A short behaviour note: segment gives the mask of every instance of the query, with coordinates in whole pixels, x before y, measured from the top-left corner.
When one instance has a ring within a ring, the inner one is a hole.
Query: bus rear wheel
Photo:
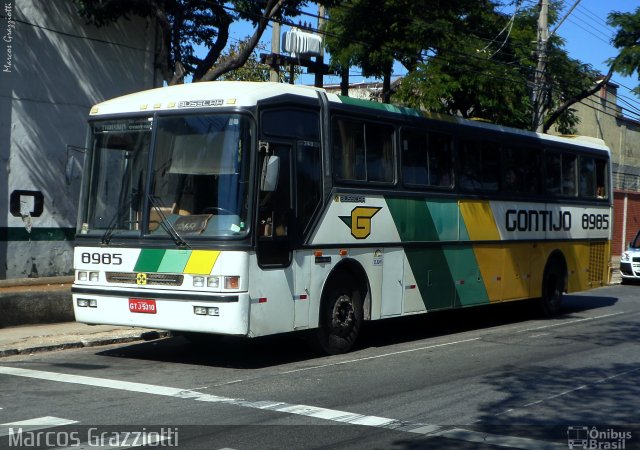
[[[543,278],[541,305],[543,314],[547,317],[552,317],[557,315],[561,312],[564,286],[564,272],[561,265],[556,261],[554,261],[549,263],[544,273]]]
[[[322,300],[320,314],[320,326],[318,332],[318,342],[322,350],[329,354],[339,354],[348,352],[354,344],[358,336],[363,320],[363,309],[361,295],[359,290],[351,286],[342,278],[342,282],[334,283]]]

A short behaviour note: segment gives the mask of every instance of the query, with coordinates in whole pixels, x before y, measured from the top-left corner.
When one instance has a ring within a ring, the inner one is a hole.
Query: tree
[[[635,71],[640,82],[640,6],[632,13],[628,13],[612,12],[608,17],[608,24],[619,29],[612,40],[613,46],[620,50],[619,55],[608,62],[615,71],[625,76],[631,76]],[[640,96],[640,85],[632,90],[635,94]]]
[[[308,2],[307,0],[264,0],[260,1],[244,0],[107,0],[74,0],[78,7],[79,14],[90,23],[99,27],[110,24],[122,17],[126,18],[135,15],[156,20],[161,31],[161,44],[157,56],[160,71],[168,85],[183,82],[185,75],[192,75],[194,81],[208,81],[213,80],[230,71],[240,68],[250,57],[270,21],[279,20],[283,17],[295,17]],[[237,20],[249,20],[253,25],[255,30],[243,46],[239,46],[237,52],[216,64],[228,42],[230,25]],[[203,46],[206,50],[204,57],[199,57],[195,50],[196,46]]]
[[[220,80],[235,81],[269,81],[270,76],[269,74],[270,70],[269,66],[260,62],[256,49],[266,50],[259,44],[257,45],[243,66],[237,69],[226,72],[219,77]],[[227,59],[235,59],[239,53],[241,53],[248,44],[248,38],[236,44],[230,44],[225,52],[218,59],[218,64],[226,64]]]
[[[520,128],[530,128],[532,112],[531,94],[536,70],[535,46],[538,12],[537,4],[521,10],[516,2],[517,15],[507,15],[499,11],[497,0],[439,2],[434,0],[350,0],[330,10],[327,42],[334,66],[347,67],[354,65],[361,67],[365,76],[381,76],[388,74],[393,61],[400,61],[408,71],[394,97],[395,102],[422,109],[470,118],[477,118]],[[553,35],[548,42],[547,69],[544,81],[545,133],[554,125],[561,133],[572,133],[579,119],[570,105],[593,93],[595,80],[600,74],[589,65],[571,58],[563,48],[563,39]],[[549,24],[557,23],[560,1],[553,1],[549,13]]]
[[[535,64],[529,43],[535,38],[535,27],[515,23],[509,28],[509,18],[490,7],[458,19],[455,38],[449,39],[447,43],[429,51],[429,55],[406,76],[395,98],[404,104],[437,112],[469,118],[479,118],[494,122],[522,128],[530,126],[530,105],[528,80]],[[523,48],[515,42],[527,42]]]
[[[394,61],[399,61],[410,71],[415,68],[425,51],[445,46],[455,34],[455,28],[458,20],[473,11],[479,10],[490,4],[490,0],[459,0],[443,2],[435,0],[349,0],[340,3],[329,11],[329,19],[326,24],[326,44],[331,57],[332,67],[340,69],[356,65],[362,69],[363,75],[384,77],[387,92]]]

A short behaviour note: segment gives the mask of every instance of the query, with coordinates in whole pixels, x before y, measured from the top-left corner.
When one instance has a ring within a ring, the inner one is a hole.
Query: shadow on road
[[[354,351],[375,347],[379,348],[426,339],[451,335],[467,331],[486,329],[503,325],[531,321],[544,325],[550,320],[567,320],[585,311],[610,306],[616,303],[616,298],[600,296],[579,295],[565,297],[565,308],[563,314],[553,319],[543,319],[538,302],[534,300],[483,306],[458,310],[443,311],[365,323]],[[97,354],[102,356],[137,359],[240,369],[254,369],[323,358],[310,344],[314,331],[307,331],[250,339],[213,336],[196,345],[181,336],[110,349]],[[590,335],[584,335],[583,339],[587,340]]]

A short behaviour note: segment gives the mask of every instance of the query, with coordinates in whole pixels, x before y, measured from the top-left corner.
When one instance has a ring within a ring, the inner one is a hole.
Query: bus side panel
[[[250,326],[249,335],[253,337],[285,332],[293,330],[295,307],[294,303],[295,287],[295,261],[287,268],[278,267],[271,269],[264,269],[259,267],[255,253],[251,253],[249,259],[249,294],[251,299]]]

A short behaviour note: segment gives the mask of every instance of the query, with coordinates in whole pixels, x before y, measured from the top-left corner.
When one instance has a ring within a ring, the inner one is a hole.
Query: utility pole
[[[280,32],[281,26],[279,21],[274,20],[272,23],[271,53],[274,54],[280,54]],[[270,82],[279,82],[279,71],[277,65],[272,65],[270,71]]]
[[[322,68],[324,64],[324,38],[323,43],[320,49],[320,55],[316,56],[316,60],[317,66],[315,73],[314,86],[319,88],[323,87],[323,79],[324,71]],[[318,9],[318,18],[317,29],[321,30],[324,25],[325,21],[325,7],[319,4]]]
[[[538,61],[534,78],[534,84],[532,94],[533,115],[532,126],[532,130],[542,133],[544,122],[544,106],[546,102],[546,68],[548,51],[548,0],[540,0],[540,11],[538,19],[537,42],[537,57]]]

